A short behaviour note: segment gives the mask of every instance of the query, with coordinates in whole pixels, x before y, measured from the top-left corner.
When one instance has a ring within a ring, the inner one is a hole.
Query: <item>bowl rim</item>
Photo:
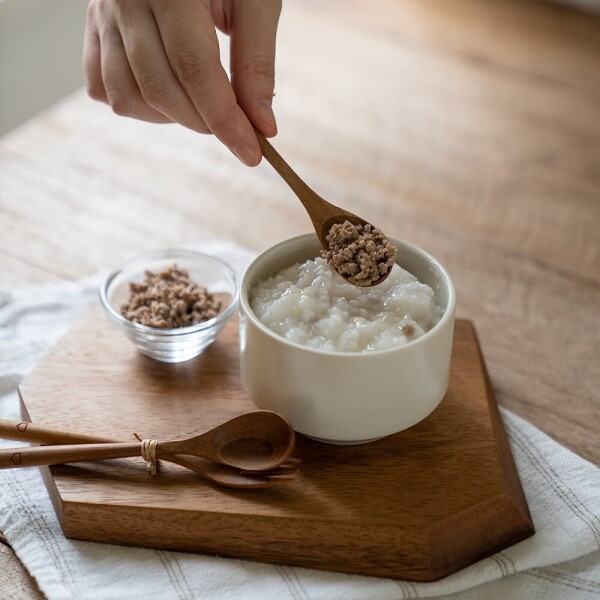
[[[172,247],[154,250],[132,256],[114,265],[103,279],[99,291],[101,303],[108,316],[117,324],[139,334],[166,337],[173,337],[200,332],[214,327],[229,320],[238,307],[240,294],[240,285],[236,273],[228,264],[214,256],[191,249]],[[234,291],[231,302],[227,308],[214,317],[203,322],[185,327],[161,329],[136,323],[124,317],[114,309],[108,298],[108,290],[113,280],[126,269],[138,263],[159,259],[168,259],[168,256],[201,259],[211,261],[224,270],[233,283]]]
[[[307,233],[284,240],[268,248],[255,257],[244,273],[240,287],[239,302],[240,313],[251,320],[254,325],[265,334],[278,342],[297,350],[313,354],[320,354],[333,357],[339,357],[361,359],[368,357],[409,351],[426,342],[444,328],[447,324],[455,319],[456,293],[453,281],[447,270],[438,259],[418,246],[407,241],[391,236],[386,236],[399,250],[396,263],[402,266],[398,261],[400,254],[400,247],[405,248],[427,260],[433,265],[440,275],[448,291],[448,298],[447,305],[440,320],[428,331],[417,339],[397,347],[377,350],[353,351],[335,351],[309,347],[287,339],[274,332],[259,320],[249,303],[249,273],[258,261],[264,259],[265,255],[276,253],[280,249],[294,243],[305,244],[308,240],[319,243],[315,233]]]

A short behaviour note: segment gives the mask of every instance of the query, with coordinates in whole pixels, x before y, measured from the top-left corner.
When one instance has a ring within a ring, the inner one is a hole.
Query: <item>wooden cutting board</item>
[[[159,476],[150,479],[141,458],[44,468],[45,480],[66,537],[78,539],[194,552],[352,573],[425,581],[441,578],[532,535],[534,528],[485,370],[473,326],[467,321],[457,320],[450,387],[446,397],[430,417],[408,430],[362,446],[331,446],[299,436],[295,455],[303,461],[297,482],[283,489],[234,491],[213,486],[192,473],[163,462]],[[64,337],[19,388],[30,421],[98,435],[131,439],[134,431],[145,437],[168,439],[199,433],[237,414],[255,408],[243,392],[238,373],[238,322],[230,323],[215,343],[199,358],[177,365],[157,363],[141,354],[94,308]]]

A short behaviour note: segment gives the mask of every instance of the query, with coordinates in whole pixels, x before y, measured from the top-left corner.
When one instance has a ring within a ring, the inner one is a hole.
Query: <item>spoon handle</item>
[[[73,432],[36,424],[28,422],[0,419],[0,439],[12,440],[30,443],[62,445],[99,444],[120,443],[124,440],[117,440],[105,437]],[[190,457],[185,458],[161,452],[161,458],[198,472],[198,467],[194,465],[194,459]],[[139,444],[136,444],[139,453],[140,449]]]
[[[130,443],[90,444],[78,444],[12,448],[0,450],[0,469],[5,469],[66,463],[136,456],[140,455],[140,443]]]
[[[291,188],[303,204],[306,196],[316,196],[316,194],[295,172],[265,137],[259,131],[255,129],[256,135],[263,155],[272,166]]]
[[[32,443],[49,444],[77,444],[104,443],[117,441],[107,438],[66,431],[55,428],[47,427],[28,422],[0,419],[0,439],[19,441]]]
[[[289,165],[265,137],[256,128],[255,131],[262,153],[265,158],[289,186],[304,206],[308,213],[316,229],[320,229],[324,221],[341,211],[339,209],[322,198],[303,181]]]

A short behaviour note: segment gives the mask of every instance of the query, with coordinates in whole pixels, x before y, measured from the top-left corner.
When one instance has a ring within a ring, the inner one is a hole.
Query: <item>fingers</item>
[[[101,58],[101,71],[108,102],[116,114],[126,116],[157,123],[171,122],[169,118],[147,104],[141,94],[126,55],[123,42],[118,31],[109,27],[104,27],[100,34],[102,51]]]
[[[219,48],[214,25],[208,4],[194,0],[180,0],[176,3],[156,0],[154,12],[169,63],[177,79],[196,109],[212,132],[243,162],[249,166],[256,166],[260,161],[261,155],[260,148],[250,122],[238,104],[237,100],[228,78],[220,62]]]
[[[93,9],[91,3],[88,7],[86,29],[84,38],[83,55],[83,67],[85,76],[88,95],[92,98],[99,101],[107,102],[107,97],[102,78],[101,67],[101,56],[99,36]]]
[[[116,114],[157,123],[171,122],[169,118],[147,104],[142,97],[128,62],[120,33],[115,24],[112,13],[99,14],[97,6],[90,4],[88,11],[88,26],[86,33],[84,56],[84,67],[88,91],[91,97],[108,103]]]
[[[271,108],[274,80],[275,37],[281,5],[281,0],[246,0],[229,5],[221,4],[218,12],[232,35],[233,88],[221,64],[218,43],[211,11],[218,3],[206,0],[138,0],[134,2],[113,0],[90,0],[84,46],[84,69],[89,96],[109,103],[116,113],[153,122],[178,122],[187,127],[203,133],[212,132],[245,164],[253,166],[260,162],[261,153],[252,124],[268,136],[275,135],[277,128]],[[223,6],[229,7],[226,16]]]
[[[160,33],[154,15],[149,11],[131,10],[131,4],[124,3],[121,12],[120,27],[127,59],[141,95],[145,103],[171,120],[202,133],[210,133],[210,130],[177,80],[170,65],[161,40]]]
[[[239,104],[252,122],[265,136],[271,137],[277,134],[277,125],[272,109],[272,102],[274,86],[276,33],[281,7],[281,0],[246,0],[234,4],[231,16],[231,64],[232,84]]]

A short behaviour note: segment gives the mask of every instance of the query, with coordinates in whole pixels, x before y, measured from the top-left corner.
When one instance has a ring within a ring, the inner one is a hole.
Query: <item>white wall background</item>
[[[81,61],[87,0],[0,0],[0,136],[46,108],[83,84]]]

